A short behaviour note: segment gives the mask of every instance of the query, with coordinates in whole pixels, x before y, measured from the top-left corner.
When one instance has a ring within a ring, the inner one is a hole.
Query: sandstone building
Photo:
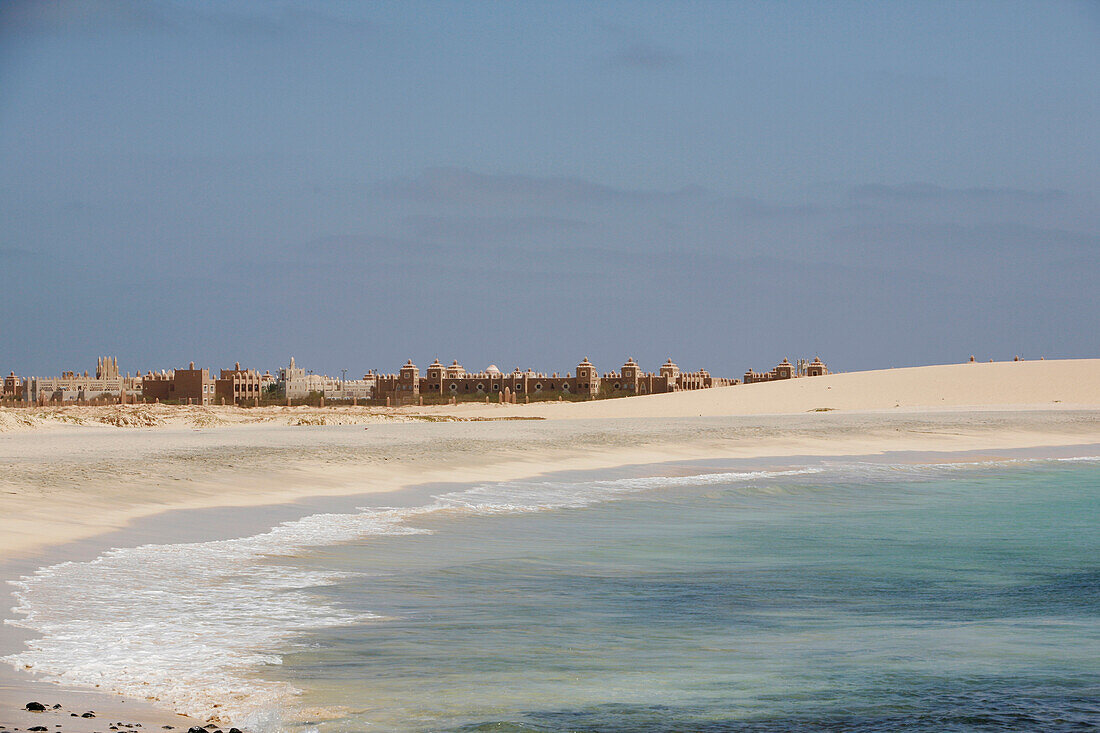
[[[456,361],[446,367],[436,359],[427,369],[425,376],[421,377],[419,369],[410,359],[396,375],[377,375],[374,399],[387,401],[395,405],[416,403],[423,397],[463,400],[517,396],[521,400],[528,398],[567,397],[580,396],[594,397],[599,390],[599,377],[595,367],[586,359],[578,365],[576,376],[540,373],[517,369],[507,375],[494,365],[481,372],[468,372]]]
[[[94,376],[85,371],[81,374],[73,371],[63,372],[60,377],[30,377],[22,383],[22,397],[25,401],[42,403],[55,401],[70,402],[109,398],[120,400],[131,398],[140,390],[140,379],[135,380],[128,374],[124,377],[120,375],[117,358],[101,357],[97,361],[96,370]]]
[[[215,393],[219,404],[231,404],[254,403],[259,400],[265,387],[274,378],[268,373],[269,380],[265,380],[264,375],[253,369],[242,369],[238,361],[232,370],[220,370],[220,376],[215,382]]]
[[[169,371],[151,372],[145,375],[142,380],[142,397],[144,402],[173,401],[183,404],[210,405],[215,403],[215,380],[207,369],[195,369],[195,363],[191,362],[188,368]]]
[[[493,364],[479,372],[467,372],[456,360],[446,367],[436,359],[421,376],[419,368],[410,360],[395,374],[377,375],[375,399],[395,405],[419,403],[423,398],[429,401],[485,399],[512,401],[525,401],[541,399],[567,399],[624,396],[634,394],[651,394],[734,384],[735,380],[715,378],[705,371],[684,373],[669,359],[656,374],[642,372],[632,358],[619,371],[600,376],[594,365],[586,358],[577,365],[575,375],[516,370],[506,374]]]
[[[712,377],[706,369],[693,372],[681,372],[678,366],[670,358],[662,365],[657,373],[642,372],[635,361],[631,356],[618,372],[610,372],[604,375],[603,383],[612,393],[608,396],[617,396],[613,393],[622,392],[631,395],[654,394],[735,385],[737,380]]]
[[[12,371],[4,380],[3,391],[3,400],[23,400],[23,380]]]
[[[804,376],[821,376],[828,373],[827,366],[816,356],[811,362],[800,361],[797,369],[786,357],[774,368],[770,372],[760,373],[748,369],[743,378],[744,384],[783,380]]]
[[[309,373],[303,368],[296,366],[295,358],[291,357],[290,366],[280,369],[278,381],[283,385],[285,397],[290,400],[303,399],[312,394],[319,394],[327,399],[340,400],[368,400],[374,395],[375,375],[371,373],[365,374],[362,379],[349,380]]]

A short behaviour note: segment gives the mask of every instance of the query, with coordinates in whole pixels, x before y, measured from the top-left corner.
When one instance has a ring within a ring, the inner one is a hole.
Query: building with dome
[[[782,361],[774,367],[771,371],[760,373],[749,370],[744,373],[743,382],[747,384],[790,379],[805,376],[822,376],[828,373],[827,366],[816,356],[811,363],[800,359],[797,365],[791,364],[785,356]]]
[[[586,356],[577,366],[575,372],[563,374],[516,369],[507,373],[492,364],[481,371],[469,372],[456,361],[446,366],[437,359],[427,366],[422,377],[419,368],[409,359],[397,374],[377,375],[374,399],[394,405],[457,401],[484,400],[487,396],[491,401],[520,402],[551,399],[588,399],[659,393],[731,385],[737,381],[712,377],[705,370],[685,373],[670,359],[655,373],[643,373],[633,359],[628,360],[620,372],[611,372],[602,376]]]
[[[655,394],[735,385],[738,380],[714,377],[705,369],[692,372],[683,372],[669,357],[656,373],[643,371],[631,356],[618,372],[609,372],[602,377],[606,396],[619,396]]]
[[[416,404],[423,400],[435,402],[483,400],[487,397],[495,401],[528,401],[536,399],[579,398],[595,398],[599,390],[600,380],[595,367],[585,358],[577,367],[575,375],[570,373],[564,375],[517,369],[506,373],[492,363],[482,371],[469,372],[456,361],[445,367],[437,358],[427,367],[422,377],[419,368],[409,359],[397,374],[377,375],[375,389],[375,399],[394,405]]]
[[[3,399],[8,400],[23,400],[23,380],[12,371],[4,380],[3,391]]]

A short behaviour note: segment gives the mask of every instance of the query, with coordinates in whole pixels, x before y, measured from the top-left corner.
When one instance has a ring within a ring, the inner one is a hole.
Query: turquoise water
[[[27,648],[3,660],[47,679],[158,700],[167,707],[258,733],[372,731],[935,731],[1098,730],[1100,716],[1100,458],[993,461],[981,464],[911,465],[876,461],[838,460],[759,470],[713,463],[641,466],[601,475],[563,474],[529,482],[439,487],[392,497],[402,505],[309,515],[253,536],[180,544],[153,544],[109,550],[93,560],[50,565],[16,581],[16,623],[32,632]]]
[[[334,574],[310,592],[328,606],[374,618],[308,631],[259,675],[295,686],[306,719],[336,710],[321,731],[443,731],[1088,730],[1100,727],[1100,463],[1093,461],[1034,461],[965,467],[827,463],[811,474],[645,482],[608,494],[610,482],[575,476],[553,482],[553,492],[599,498],[534,512],[534,500],[549,484],[500,484],[476,501],[403,519],[421,533],[373,535],[314,551],[292,563],[304,571]],[[718,469],[681,468],[678,472],[713,475]]]

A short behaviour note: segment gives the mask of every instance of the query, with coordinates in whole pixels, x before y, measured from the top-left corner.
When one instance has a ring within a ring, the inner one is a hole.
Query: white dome
[[[486,369],[486,373],[500,374],[501,370],[494,364],[490,364]]]

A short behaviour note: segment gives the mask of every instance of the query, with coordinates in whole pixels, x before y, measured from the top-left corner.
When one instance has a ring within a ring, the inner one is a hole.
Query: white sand
[[[897,450],[975,450],[1100,442],[1100,422],[1087,410],[1100,408],[1100,360],[1043,361],[965,364],[852,373],[681,393],[587,402],[520,405],[466,405],[387,410],[376,408],[293,408],[83,407],[0,411],[8,431],[0,436],[0,559],[24,556],[46,547],[116,529],[137,518],[172,509],[280,503],[311,496],[356,494],[392,490],[427,482],[504,480],[554,471],[695,458],[860,454]],[[110,428],[103,420],[118,422],[118,415],[154,428]],[[546,420],[439,422],[456,417],[463,420],[499,417],[538,417]],[[309,426],[318,423],[364,426],[338,428]]]

